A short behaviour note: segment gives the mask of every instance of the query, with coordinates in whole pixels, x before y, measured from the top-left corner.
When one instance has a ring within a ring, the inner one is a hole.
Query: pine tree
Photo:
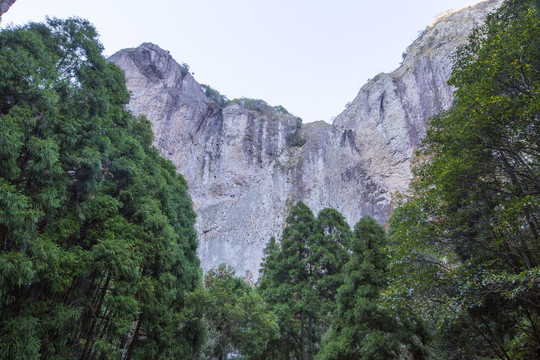
[[[421,342],[426,340],[425,333],[419,323],[401,313],[381,307],[379,294],[385,287],[387,280],[387,266],[388,260],[385,250],[387,243],[385,231],[375,220],[369,217],[363,217],[355,226],[350,248],[352,252],[351,258],[344,268],[345,280],[344,284],[339,288],[336,300],[337,306],[330,331],[325,338],[318,359],[394,359],[411,356],[415,359],[427,358]]]

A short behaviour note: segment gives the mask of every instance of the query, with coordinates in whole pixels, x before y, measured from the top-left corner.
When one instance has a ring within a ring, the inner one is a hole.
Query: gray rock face
[[[8,11],[8,10],[11,6],[16,0],[0,0],[0,21],[1,19],[1,15]]]
[[[132,92],[132,100],[128,106],[134,113],[146,115],[151,122],[155,136],[155,145],[163,155],[172,161],[187,180],[198,217],[197,227],[200,241],[199,253],[204,267],[208,268],[226,262],[234,265],[238,270],[250,270],[255,274],[261,259],[263,245],[273,234],[277,234],[283,225],[287,210],[285,204],[294,191],[295,175],[293,160],[300,150],[287,146],[287,136],[296,130],[296,117],[276,112],[260,113],[248,110],[239,104],[233,104],[223,109],[206,97],[199,85],[188,72],[175,62],[167,52],[152,44],[146,43],[135,49],[123,50],[109,58],[126,71],[127,85]]]
[[[365,215],[370,215],[382,223],[387,220],[393,193],[406,191],[411,177],[410,165],[413,152],[425,134],[428,120],[435,114],[451,105],[454,90],[445,84],[451,73],[451,57],[458,46],[464,43],[472,28],[482,22],[488,12],[499,6],[502,0],[491,0],[441,18],[407,49],[407,54],[401,66],[391,74],[380,74],[363,86],[356,97],[332,125],[322,122],[304,124],[300,132],[306,143],[301,147],[290,147],[286,138],[297,130],[295,116],[274,111],[251,111],[241,104],[232,104],[222,109],[206,96],[194,78],[165,51],[155,45],[146,43],[135,49],[125,49],[109,58],[124,70],[132,97],[129,107],[135,114],[143,114],[151,121],[155,137],[154,143],[163,156],[171,160],[187,180],[198,217],[197,226],[200,241],[199,252],[203,268],[207,269],[225,263],[232,265],[240,275],[246,270],[257,276],[264,246],[271,236],[279,236],[289,209],[296,201],[304,201],[315,213],[326,207],[333,207],[342,212],[351,225]]]

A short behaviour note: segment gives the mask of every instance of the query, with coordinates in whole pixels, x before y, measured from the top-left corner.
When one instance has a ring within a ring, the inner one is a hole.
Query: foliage
[[[292,147],[301,147],[306,143],[306,139],[301,137],[299,131],[294,131],[294,132],[288,135],[287,138],[287,144]]]
[[[256,112],[262,115],[275,117],[276,112],[281,114],[290,115],[290,114],[284,107],[280,105],[272,107],[263,100],[257,99],[241,98],[239,99],[234,99],[229,101],[224,105],[235,104],[239,104],[247,110]],[[291,129],[290,133],[287,134],[286,141],[288,146],[295,147],[300,147],[305,144],[306,140],[301,137],[300,133],[300,129],[302,125],[302,119],[299,117],[294,117],[295,121],[295,127]]]
[[[220,94],[219,92],[208,85],[201,85],[206,96],[217,104],[222,108],[226,106],[229,102],[229,99],[225,96]]]
[[[6,29],[0,35],[0,202],[0,359],[173,358],[187,358],[193,351],[197,340],[191,328],[179,326],[185,294],[193,289],[200,278],[196,247],[195,218],[185,181],[170,162],[163,159],[151,145],[152,135],[149,123],[123,110],[129,99],[122,71],[102,56],[95,29],[86,21],[74,18],[66,20],[49,19],[46,23]]]
[[[189,64],[188,64],[184,62],[179,66],[181,66],[181,70],[182,76],[186,76],[190,72],[190,68]]]
[[[306,139],[302,138],[300,132],[302,125],[302,119],[298,117],[296,117],[296,125],[292,132],[288,134],[286,140],[288,145],[294,147],[301,147],[306,143]]]
[[[288,110],[281,105],[276,105],[278,106],[274,106],[273,109],[274,111],[285,114],[289,114]]]
[[[272,106],[267,103],[263,100],[259,99],[240,98],[238,99],[234,99],[229,101],[226,105],[233,104],[239,104],[245,108],[245,109],[259,113],[262,115],[267,115],[271,114],[275,112],[285,114],[290,114],[284,107],[280,105],[276,106]]]
[[[386,235],[383,228],[373,219],[369,217],[363,217],[355,226],[350,248],[352,255],[344,268],[345,280],[343,285],[339,288],[336,299],[337,306],[329,333],[325,337],[318,359],[393,359],[404,358],[425,359],[427,355],[424,345],[427,339],[427,334],[419,321],[401,309],[394,309],[382,308],[379,303],[379,294],[386,284],[387,280],[387,267],[388,259],[385,252],[386,242]]]
[[[198,315],[204,318],[206,333],[205,345],[201,352],[203,358],[227,359],[230,354],[241,354],[242,358],[250,359],[262,356],[268,341],[279,337],[278,327],[273,313],[267,311],[265,304],[259,294],[241,278],[236,276],[233,269],[222,264],[216,269],[211,269],[205,274],[203,296],[195,296],[193,303],[200,309]]]
[[[540,26],[538,12],[526,1],[506,1],[499,10],[489,16],[484,26],[478,28],[472,33],[468,44],[458,50],[450,83],[457,88],[453,107],[433,119],[420,155],[425,161],[415,171],[417,179],[413,185],[413,194],[394,213],[391,222],[398,245],[393,252],[392,270],[393,282],[385,297],[396,304],[406,301],[432,321],[433,325],[440,330],[438,335],[440,356],[452,358],[453,354],[467,358],[527,359],[536,357],[540,351],[540,293],[538,289],[540,249],[540,126]],[[449,343],[447,334],[459,334],[465,328],[467,336],[456,336]]]
[[[293,206],[287,219],[287,225],[283,231],[279,247],[273,237],[266,248],[262,265],[259,289],[263,297],[277,316],[281,335],[279,342],[271,342],[266,351],[267,356],[277,359],[287,359],[291,357],[299,359],[313,359],[318,350],[321,338],[328,327],[337,288],[342,284],[342,267],[348,257],[347,246],[350,235],[350,229],[340,213],[332,209],[323,209],[316,220],[309,207],[300,202]]]

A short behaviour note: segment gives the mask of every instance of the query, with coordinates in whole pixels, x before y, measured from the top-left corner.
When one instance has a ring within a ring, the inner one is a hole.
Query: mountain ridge
[[[331,125],[319,122],[301,125],[300,134],[306,141],[302,146],[291,146],[286,139],[297,130],[296,116],[284,113],[265,114],[247,109],[240,103],[233,103],[222,108],[205,96],[203,90],[190,73],[173,59],[168,52],[151,43],[117,52],[109,58],[126,72],[127,88],[133,93],[128,108],[136,114],[145,115],[151,122],[155,136],[154,144],[164,156],[171,160],[187,180],[198,217],[197,226],[200,241],[199,254],[203,268],[208,269],[224,262],[233,266],[240,274],[247,270],[256,277],[264,246],[271,236],[279,236],[289,209],[296,201],[303,201],[316,212],[326,207],[337,208],[352,225],[364,215],[370,215],[382,224],[386,221],[393,194],[406,191],[411,177],[410,164],[413,152],[424,136],[429,118],[450,106],[453,98],[453,89],[445,84],[451,73],[451,56],[457,47],[465,42],[469,32],[484,19],[486,14],[500,4],[501,0],[490,0],[440,18],[409,46],[401,66],[393,72],[379,74],[362,87],[355,98]]]

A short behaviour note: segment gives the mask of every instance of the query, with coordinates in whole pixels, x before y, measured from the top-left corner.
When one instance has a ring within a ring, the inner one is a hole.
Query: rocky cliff
[[[486,14],[500,4],[502,0],[491,0],[443,17],[430,26],[408,49],[402,65],[390,74],[380,74],[363,86],[356,97],[332,125],[322,122],[301,125],[300,134],[306,141],[302,146],[293,146],[290,139],[298,131],[296,117],[262,103],[239,101],[223,108],[205,96],[204,91],[187,70],[176,62],[167,52],[155,45],[146,43],[135,49],[125,49],[109,58],[124,70],[132,97],[129,107],[135,114],[143,114],[151,121],[155,136],[155,146],[174,163],[187,180],[198,216],[197,228],[200,241],[199,254],[204,268],[210,268],[224,262],[234,266],[240,274],[248,270],[256,277],[264,246],[271,236],[279,236],[290,206],[297,201],[303,201],[316,212],[326,207],[337,208],[352,225],[364,215],[371,215],[380,222],[386,221],[393,193],[407,190],[411,176],[410,165],[413,152],[424,135],[429,118],[451,105],[453,90],[446,84],[451,72],[451,56],[459,45],[463,44],[472,28],[482,22]]]
[[[16,0],[0,0],[0,21],[1,19],[1,15],[8,11],[11,6]]]

